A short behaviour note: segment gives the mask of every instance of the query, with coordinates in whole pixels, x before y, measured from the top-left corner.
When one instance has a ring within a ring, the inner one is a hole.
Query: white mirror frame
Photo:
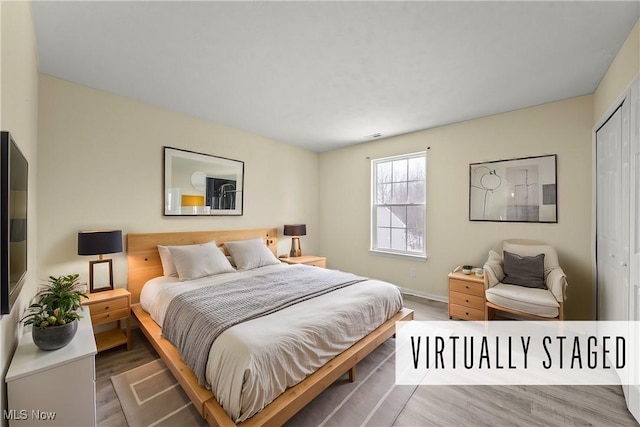
[[[164,192],[163,215],[168,216],[220,216],[243,215],[244,162],[236,160],[164,146]]]

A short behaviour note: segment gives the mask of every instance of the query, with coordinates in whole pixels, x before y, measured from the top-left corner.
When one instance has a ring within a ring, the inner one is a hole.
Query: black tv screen
[[[0,308],[2,314],[8,314],[17,298],[22,287],[27,269],[27,228],[28,162],[11,136],[9,132],[1,131],[0,136],[0,162],[1,168],[0,187],[0,245],[1,249],[0,270]]]

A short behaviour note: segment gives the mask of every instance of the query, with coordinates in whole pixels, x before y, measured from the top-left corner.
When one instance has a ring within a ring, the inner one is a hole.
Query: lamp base
[[[301,250],[300,244],[299,237],[293,236],[295,237],[292,237],[290,254],[288,255],[291,257],[299,257],[302,255]]]

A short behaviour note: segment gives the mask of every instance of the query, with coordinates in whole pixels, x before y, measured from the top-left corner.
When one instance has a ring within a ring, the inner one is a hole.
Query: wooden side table
[[[280,258],[280,261],[290,264],[302,264],[324,268],[326,268],[326,257],[308,255],[306,256],[294,257],[284,258]]]
[[[86,294],[90,299],[83,299],[81,304],[89,307],[93,326],[115,323],[115,327],[104,331],[94,333],[97,349],[98,352],[125,344],[127,345],[127,350],[131,350],[131,322],[130,317],[131,295],[128,290],[121,288],[116,288],[112,290],[90,293]],[[121,321],[124,321],[126,326],[125,331],[122,330]]]
[[[449,280],[449,297],[448,312],[449,318],[457,318],[465,320],[484,320],[485,301],[484,286],[484,278],[471,274],[467,275],[460,272],[457,272],[448,274]]]

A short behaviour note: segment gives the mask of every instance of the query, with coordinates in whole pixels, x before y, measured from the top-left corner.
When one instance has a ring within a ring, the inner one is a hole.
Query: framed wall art
[[[545,155],[541,156],[475,163],[469,164],[469,221],[476,221],[557,223],[557,155]]]
[[[169,147],[164,147],[164,201],[163,212],[165,216],[184,216],[243,215],[243,194],[244,162],[236,160],[200,153]]]

